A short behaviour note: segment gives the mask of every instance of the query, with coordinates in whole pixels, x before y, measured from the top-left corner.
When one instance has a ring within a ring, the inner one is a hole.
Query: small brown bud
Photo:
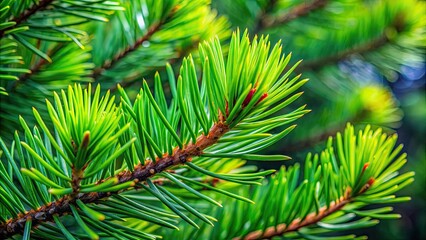
[[[81,145],[82,148],[87,148],[89,144],[90,138],[90,131],[86,131],[85,133],[84,131],[83,139]]]

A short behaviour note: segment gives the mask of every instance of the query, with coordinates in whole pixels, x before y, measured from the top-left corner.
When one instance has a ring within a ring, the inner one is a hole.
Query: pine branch
[[[113,59],[109,61],[105,61],[103,65],[100,67],[95,69],[93,73],[92,77],[96,79],[100,76],[102,72],[111,68],[118,62],[130,53],[134,51],[144,43],[144,42],[149,40],[152,36],[155,33],[159,30],[162,24],[163,23],[156,23],[151,26],[145,35],[140,38],[136,41],[134,45],[128,47],[121,52],[118,53]]]
[[[308,153],[302,170],[298,164],[288,167],[282,167],[277,173],[272,175],[264,185],[250,188],[240,188],[235,191],[252,195],[256,204],[239,204],[233,199],[223,202],[225,209],[212,209],[213,215],[221,221],[220,229],[214,229],[207,225],[201,230],[199,238],[205,239],[209,236],[213,239],[220,237],[226,239],[271,239],[275,237],[283,237],[287,239],[308,239],[327,238],[331,234],[337,238],[354,239],[356,235],[339,236],[338,232],[352,229],[369,227],[377,224],[379,219],[396,219],[402,217],[398,214],[392,213],[393,209],[387,204],[409,201],[410,197],[397,197],[396,193],[413,182],[414,172],[403,173],[399,171],[406,162],[406,153],[400,154],[402,146],[395,146],[397,139],[396,135],[388,136],[379,129],[373,131],[370,126],[366,126],[365,130],[356,132],[350,124],[342,134],[338,133],[334,145],[331,136],[326,147],[322,152],[314,155]],[[173,235],[173,239],[188,239],[193,235],[184,229],[183,233],[177,233]]]
[[[152,161],[145,165],[140,164],[132,171],[124,171],[116,175],[118,179],[118,183],[123,183],[133,181],[140,184],[159,173],[174,166],[190,162],[192,157],[198,156],[202,154],[204,149],[216,143],[225,133],[229,131],[229,127],[221,121],[213,126],[207,136],[203,135],[200,136],[195,143],[190,143],[182,149],[175,149],[174,154],[170,156],[166,155],[164,157],[153,162]],[[17,218],[8,220],[6,223],[0,225],[0,238],[7,238],[19,233],[22,233],[25,227],[25,223],[28,219],[32,219],[32,226],[35,227],[43,222],[53,221],[53,216],[61,216],[72,213],[70,205],[75,203],[76,200],[80,200],[84,203],[95,203],[119,192],[99,192],[97,193],[89,193],[79,194],[74,197],[66,196],[50,204],[43,206],[36,210],[31,210],[25,214],[20,216]],[[110,179],[110,178],[100,181],[100,183]]]
[[[21,14],[10,20],[13,22],[15,22],[15,25],[0,30],[0,38],[2,38],[4,36],[5,32],[14,28],[15,28],[16,25],[18,25],[27,20],[34,14],[39,11],[41,11],[43,10],[51,4],[54,0],[41,0],[38,4],[34,4],[31,8],[25,11]]]
[[[200,198],[220,206],[216,201],[195,190],[190,185],[205,187],[240,200],[250,202],[247,198],[185,177],[187,171],[241,184],[260,184],[261,179],[272,171],[238,174],[222,174],[219,169],[210,171],[205,168],[221,159],[238,159],[278,161],[289,159],[282,155],[265,156],[252,154],[273,144],[293,130],[294,125],[272,135],[269,131],[292,122],[307,113],[303,106],[287,114],[272,115],[297,99],[301,95],[289,96],[307,81],[297,78],[289,79],[278,76],[291,59],[281,55],[281,47],[277,44],[270,51],[267,37],[255,38],[251,46],[247,33],[241,36],[237,31],[231,41],[230,56],[226,66],[218,38],[200,45],[200,59],[205,59],[203,66],[203,80],[199,86],[194,60],[190,57],[184,59],[177,83],[170,65],[167,69],[173,99],[169,105],[166,100],[159,75],[155,77],[155,95],[152,94],[146,82],[133,103],[122,88],[118,89],[121,96],[121,105],[116,105],[109,92],[104,96],[100,96],[100,85],[93,94],[90,85],[84,90],[79,84],[68,88],[68,93],[54,94],[54,104],[47,101],[49,116],[54,128],[54,133],[49,129],[37,110],[33,109],[38,126],[31,131],[23,118],[19,119],[27,137],[23,142],[15,135],[16,148],[19,154],[24,151],[28,157],[20,157],[21,170],[16,165],[13,150],[9,150],[0,138],[0,144],[8,163],[6,167],[0,162],[0,177],[7,185],[5,191],[11,194],[10,199],[0,200],[2,214],[0,232],[2,237],[28,231],[35,235],[49,233],[44,222],[54,220],[57,228],[65,234],[80,235],[74,229],[68,230],[58,223],[58,217],[68,213],[77,220],[91,238],[99,237],[94,231],[88,230],[80,215],[94,219],[99,236],[112,235],[101,227],[104,223],[105,216],[128,207],[135,208],[124,204],[127,196],[135,195],[136,191],[127,191],[141,187],[192,226],[199,226],[179,209],[185,209],[203,221],[212,224],[204,215],[186,204],[167,189],[153,183],[150,178],[165,177]],[[133,213],[123,212],[117,216],[121,219],[133,218],[144,219],[150,214],[149,222],[176,228],[174,219],[155,218],[154,212],[147,213],[136,208]],[[184,163],[185,167],[174,173],[167,174],[162,171]],[[18,190],[12,181],[15,175],[24,193]],[[260,53],[263,57],[247,64],[247,60]],[[122,165],[116,166],[116,159],[123,155]],[[240,68],[242,72],[234,73],[231,66]],[[228,166],[235,170],[242,165]],[[107,201],[98,201],[107,197],[113,197]],[[10,201],[19,203],[14,206],[10,206]],[[44,194],[39,198],[32,193]],[[115,195],[125,190],[126,194]],[[16,169],[12,172],[5,169]]]
[[[303,119],[302,123],[309,126],[315,126],[307,130],[296,129],[296,134],[292,135],[294,138],[287,139],[289,144],[284,144],[281,152],[293,153],[305,149],[312,147],[325,140],[330,136],[334,135],[345,128],[345,123],[350,122],[356,125],[364,125],[368,124],[374,126],[379,126],[390,129],[394,129],[398,127],[402,118],[402,110],[399,108],[397,100],[388,88],[378,85],[373,84],[365,86],[361,86],[357,83],[351,85],[349,92],[345,91],[336,94],[335,98],[339,100],[326,104],[320,105],[314,108],[310,118]],[[338,80],[344,80],[343,76]]]
[[[333,64],[345,59],[352,55],[357,54],[362,54],[379,48],[383,46],[388,43],[390,39],[388,37],[385,32],[379,36],[379,37],[356,47],[345,50],[334,55],[328,56],[320,59],[309,61],[304,61],[300,66],[299,71],[315,70],[313,71],[320,69],[325,66]]]
[[[285,224],[280,224],[276,226],[269,227],[262,231],[260,230],[252,232],[248,234],[244,237],[237,237],[232,240],[239,240],[244,239],[244,240],[267,239],[271,239],[274,237],[281,236],[286,233],[291,232],[297,231],[301,228],[311,225],[315,224],[330,215],[342,209],[346,205],[352,201],[352,197],[350,195],[350,188],[348,188],[345,195],[338,200],[329,204],[331,205],[327,207],[322,207],[318,212],[314,212],[307,215],[303,220],[299,219],[293,220],[288,226]]]
[[[157,23],[152,25],[149,29],[146,34],[136,41],[134,45],[128,47],[121,52],[118,53],[113,59],[109,61],[105,61],[103,65],[93,70],[91,77],[95,79],[99,77],[102,73],[102,72],[111,68],[118,62],[128,54],[134,51],[143,44],[143,42],[147,41],[151,38],[153,34],[160,30],[162,24]],[[42,67],[50,63],[43,58],[42,58],[29,70],[32,72],[24,74],[20,76],[18,81],[14,82],[12,89],[13,89],[17,86],[25,81],[33,75],[37,73]],[[61,43],[54,49],[53,49],[46,54],[50,56],[56,53],[60,49]],[[128,87],[127,86],[133,83],[132,81],[124,81],[120,84],[124,87]],[[111,88],[111,90],[116,90],[116,85]]]
[[[281,236],[287,233],[298,231],[301,228],[316,224],[321,221],[328,216],[342,209],[347,205],[355,201],[355,198],[360,195],[367,191],[374,183],[374,179],[370,178],[363,186],[360,190],[358,194],[354,195],[353,196],[351,188],[347,188],[344,195],[335,201],[329,203],[329,206],[325,206],[315,212],[310,213],[303,219],[298,218],[294,220],[288,225],[284,224],[280,224],[276,226],[272,226],[265,229],[264,231],[260,230],[249,233],[243,237],[237,237],[232,240],[241,240],[270,239],[274,237]],[[369,165],[364,165],[363,172],[368,166]]]
[[[15,88],[29,79],[34,75],[38,73],[41,69],[49,63],[46,59],[42,58],[40,58],[37,63],[32,66],[29,73],[26,73],[19,76],[18,81],[15,81],[11,87],[12,92]],[[54,47],[52,49],[48,50],[46,54],[49,56],[51,56],[58,52],[64,45],[61,42]]]
[[[265,13],[260,19],[259,25],[260,25],[257,29],[261,30],[262,29],[271,28],[286,24],[300,17],[301,17],[305,16],[314,11],[324,7],[327,4],[328,0],[313,0],[312,2],[308,3],[305,2],[298,5],[297,5],[284,14],[283,14],[279,16],[269,16]]]
[[[176,56],[168,61],[168,64],[173,65],[178,64],[183,58],[184,57],[190,54],[193,50],[197,48],[200,43],[200,39],[196,39],[192,44],[185,48],[177,51]],[[122,80],[119,85],[115,85],[109,88],[112,92],[116,91],[118,86],[124,87],[124,88],[133,86],[134,85],[136,80],[140,79],[140,78],[137,74],[136,76],[127,78]],[[164,70],[167,66],[161,66],[159,67],[153,67],[149,69],[151,72],[155,72]],[[95,78],[99,76],[100,75],[96,75]],[[150,82],[154,82],[152,81],[147,81]],[[96,68],[95,71],[96,73]]]
[[[85,48],[80,41],[86,34],[83,30],[71,28],[86,22],[89,20],[104,21],[109,21],[106,17],[115,11],[124,10],[114,1],[104,1],[106,0],[92,2],[66,1],[65,2],[49,0],[42,0],[38,1],[31,1],[19,2],[14,5],[11,1],[5,3],[9,4],[2,9],[2,16],[6,22],[2,24],[8,26],[0,30],[0,38],[3,39],[6,34],[11,36],[6,39],[19,43],[31,52],[22,52],[19,54],[35,54],[49,62],[52,62],[51,57],[38,47],[33,45],[32,40],[35,39],[39,42],[41,41],[62,43],[63,42],[73,42],[83,49]],[[13,7],[19,8],[18,12],[22,11],[20,15],[14,17],[10,16],[10,8]],[[6,65],[7,69],[13,66]],[[25,58],[33,56],[26,56]]]
[[[403,15],[396,15],[394,20],[390,26],[386,27],[381,34],[377,37],[366,42],[339,52],[333,55],[327,56],[326,57],[314,60],[303,61],[298,69],[302,72],[303,71],[311,70],[315,71],[325,66],[333,64],[345,59],[352,55],[357,54],[364,54],[380,48],[391,42],[392,40],[387,32],[388,30],[393,29],[395,30],[397,34],[398,34],[404,31],[405,25]]]
[[[328,139],[328,138],[345,129],[346,123],[350,122],[356,125],[357,124],[361,123],[366,112],[362,110],[358,112],[353,116],[349,119],[343,119],[337,124],[329,127],[325,127],[320,133],[312,135],[297,142],[286,145],[281,151],[289,153],[294,153],[313,146]]]

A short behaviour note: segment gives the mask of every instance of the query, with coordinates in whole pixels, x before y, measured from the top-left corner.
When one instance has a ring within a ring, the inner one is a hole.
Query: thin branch
[[[267,2],[267,4],[261,12],[257,17],[256,25],[255,26],[253,30],[254,33],[256,34],[260,32],[264,27],[263,25],[263,21],[274,8],[277,2],[277,0],[271,0]]]
[[[93,73],[92,77],[96,79],[100,76],[102,72],[111,68],[116,64],[122,59],[130,53],[134,51],[146,41],[147,41],[151,38],[153,34],[159,30],[161,25],[160,23],[155,23],[157,24],[153,24],[148,30],[147,33],[137,40],[133,45],[128,47],[121,52],[120,52],[111,60],[105,61],[103,65],[100,67],[96,68],[93,72]]]
[[[139,48],[142,44],[150,39],[168,20],[169,19],[178,11],[179,7],[179,5],[175,5],[171,10],[166,17],[162,20],[158,22],[151,25],[146,33],[140,38],[131,46],[129,46],[122,51],[116,54],[113,58],[113,59],[105,61],[102,66],[95,69],[92,76],[95,79],[99,77],[104,71],[110,69],[122,59],[129,54]]]
[[[102,72],[113,67],[119,61],[130,53],[134,51],[146,41],[147,41],[151,38],[153,34],[159,30],[162,24],[158,23],[153,25],[148,29],[147,33],[137,40],[134,45],[127,47],[124,51],[120,52],[111,60],[105,61],[103,65],[93,70],[92,77],[96,79],[102,74]],[[12,87],[12,89],[27,79],[32,75],[39,71],[44,65],[49,63],[44,59],[40,59],[40,61],[31,69],[31,73],[27,73],[20,76],[18,81],[16,81]],[[60,48],[53,49],[48,55],[56,53]],[[125,83],[121,85],[126,85]]]
[[[356,47],[345,50],[334,55],[329,56],[315,60],[302,62],[298,69],[300,72],[308,70],[317,70],[327,65],[333,64],[338,62],[354,54],[362,54],[373,50],[383,46],[389,42],[389,38],[384,33],[377,38]]]
[[[324,141],[324,140],[328,139],[329,136],[334,136],[337,132],[342,131],[345,127],[346,122],[350,122],[354,124],[356,124],[356,122],[350,121],[344,121],[344,123],[343,124],[339,124],[332,126],[328,129],[324,129],[324,131],[320,132],[321,133],[311,135],[306,138],[296,142],[286,145],[283,149],[279,150],[288,153],[293,153],[314,146],[319,143]]]
[[[303,219],[297,218],[287,225],[283,223],[278,225],[269,227],[264,230],[259,230],[251,232],[244,236],[234,238],[233,240],[239,240],[272,239],[273,237],[280,236],[284,235],[285,233],[297,231],[302,228],[308,226],[315,224],[319,222],[323,219],[332,214],[340,210],[345,206],[353,201],[355,197],[350,193],[352,193],[351,188],[348,187],[345,192],[344,196],[334,202],[331,202],[329,206],[322,207],[318,212],[314,212],[309,214]],[[374,181],[369,180],[361,189],[358,194],[358,195],[363,193],[370,188]]]
[[[245,240],[266,239],[270,239],[276,236],[281,236],[288,232],[296,231],[301,228],[310,225],[314,224],[318,222],[329,215],[339,210],[351,201],[343,198],[341,201],[331,203],[329,208],[324,207],[319,210],[318,214],[314,213],[309,214],[302,222],[300,219],[296,219],[290,223],[288,228],[286,224],[280,224],[276,226],[269,227],[263,232],[260,230],[250,233],[243,238]],[[235,238],[238,239],[243,239],[241,238]]]
[[[300,72],[308,70],[317,70],[327,65],[333,64],[338,62],[354,54],[362,54],[379,48],[390,42],[391,40],[386,33],[388,29],[395,29],[397,33],[401,33],[404,29],[404,16],[401,14],[397,14],[392,24],[385,29],[380,36],[376,38],[354,47],[337,53],[333,55],[318,59],[315,60],[302,62],[300,66],[296,69]]]
[[[307,137],[306,138],[296,142],[288,144],[284,148],[279,151],[282,152],[287,152],[285,153],[297,152],[310,147],[314,146],[319,143],[325,140],[330,136],[334,136],[339,132],[343,130],[348,122],[355,124],[362,123],[367,113],[365,109],[362,109],[357,112],[351,117],[347,119],[333,125],[328,128],[323,129],[320,133],[314,134]]]
[[[33,67],[29,70],[32,72],[20,75],[17,81],[14,81],[11,87],[11,90],[13,90],[18,86],[21,84],[22,84],[32,76],[39,72],[46,64],[50,64],[48,61],[43,58],[40,58],[38,62],[32,66]],[[58,43],[56,46],[47,51],[47,53],[45,53],[49,56],[52,56],[60,50],[64,46],[63,43]]]
[[[178,63],[182,58],[186,56],[190,53],[195,49],[197,48],[200,41],[198,38],[197,40],[193,41],[193,43],[187,47],[179,50],[176,52],[176,56],[170,59],[168,62],[171,65]],[[131,77],[123,79],[119,84],[121,87],[126,88],[124,87],[129,87],[135,83],[135,81],[140,80],[140,76],[138,75],[132,75]],[[149,68],[150,73],[152,73],[152,71],[160,71],[164,69],[166,65],[161,66]],[[116,89],[117,91],[118,84],[115,85],[109,88],[113,93]],[[166,81],[166,87],[168,83]]]
[[[10,20],[11,21],[16,23],[15,25],[8,27],[4,29],[0,30],[0,38],[2,38],[4,36],[5,32],[14,28],[21,23],[25,21],[34,14],[39,11],[43,10],[50,4],[55,0],[41,0],[38,4],[34,4],[31,8],[25,11],[20,15]]]
[[[285,24],[291,21],[300,17],[305,16],[314,11],[323,7],[327,4],[328,0],[315,0],[307,4],[306,2],[297,5],[284,14],[279,16],[269,16],[266,11],[261,15],[260,20],[258,24],[257,31],[265,28],[271,28]]]
[[[161,172],[172,167],[191,161],[193,157],[201,155],[204,149],[216,143],[220,137],[229,131],[229,127],[221,121],[213,126],[210,130],[208,136],[200,135],[195,143],[190,143],[182,149],[176,149],[172,155],[165,155],[161,158],[157,158],[155,162],[147,161],[145,165],[140,164],[135,167],[133,171],[123,171],[116,175],[118,179],[118,184],[131,181],[138,182],[143,182]],[[53,221],[53,215],[61,216],[71,213],[70,205],[73,205],[77,199],[81,200],[84,204],[96,203],[100,200],[109,197],[120,192],[94,192],[92,193],[81,193],[72,199],[67,195],[54,202],[43,206],[37,209],[33,209],[24,214],[19,215],[17,218],[11,219],[0,225],[0,238],[4,239],[23,232],[25,225],[27,219],[32,219],[32,228],[43,222]]]

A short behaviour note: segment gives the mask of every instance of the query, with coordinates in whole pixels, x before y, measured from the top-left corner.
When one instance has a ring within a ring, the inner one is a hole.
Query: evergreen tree
[[[409,201],[410,197],[399,196],[398,191],[414,181],[414,172],[399,173],[407,160],[393,130],[400,125],[402,112],[390,89],[374,79],[380,76],[392,83],[400,66],[424,61],[425,3],[416,1],[361,1],[347,0],[275,1],[215,1],[211,7],[209,0],[141,0],[123,1],[87,0],[5,0],[0,3],[0,93],[1,98],[0,237],[15,239],[187,239],[257,239],[277,237],[301,239],[342,239],[363,238],[347,232],[376,225],[378,220],[400,218],[389,204]],[[318,152],[307,156],[303,163],[285,161],[308,151]],[[264,170],[271,161],[282,168],[278,170]]]

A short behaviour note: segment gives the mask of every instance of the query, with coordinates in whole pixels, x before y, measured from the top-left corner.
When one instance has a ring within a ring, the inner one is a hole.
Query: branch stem
[[[16,23],[15,25],[8,27],[4,29],[0,30],[0,38],[2,38],[5,34],[5,32],[14,28],[18,25],[25,21],[29,18],[34,14],[39,11],[44,10],[47,6],[53,2],[53,0],[41,0],[38,4],[34,4],[32,7],[25,11],[20,15],[10,20],[11,21]]]
[[[286,24],[300,17],[305,16],[314,11],[323,7],[327,4],[328,0],[313,0],[312,2],[308,3],[305,2],[297,5],[291,9],[287,12],[279,16],[269,16],[266,12],[261,15],[259,23],[257,29],[260,30],[266,28],[271,28]]]
[[[167,62],[171,65],[177,64],[181,62],[183,57],[187,56],[193,49],[197,48],[197,47],[200,42],[199,38],[192,43],[192,44],[185,48],[181,49],[177,51],[175,57],[172,58]],[[140,81],[140,76],[136,75],[131,75],[133,76],[123,79],[119,84],[120,86],[124,88],[129,87],[136,83],[139,79]],[[148,75],[151,74],[156,71],[160,71],[164,69],[166,65],[161,65],[163,66],[159,66],[153,67],[148,69]],[[116,84],[109,88],[112,92],[116,91],[117,89],[118,84]],[[153,80],[148,78],[147,79],[148,82],[153,82]],[[166,88],[167,86],[167,82],[166,82],[164,87]]]
[[[32,72],[20,75],[18,81],[14,81],[10,88],[10,91],[14,90],[21,84],[22,84],[36,74],[42,70],[44,66],[49,63],[48,61],[43,58],[40,58],[37,63],[33,64],[32,68],[29,70]],[[47,55],[50,56],[51,56],[60,50],[64,46],[62,43],[58,43],[57,45],[47,51]]]
[[[281,152],[294,153],[314,146],[328,139],[329,136],[334,136],[340,131],[344,130],[345,126],[349,122],[353,124],[358,124],[362,123],[365,118],[367,113],[365,109],[359,109],[354,115],[343,120],[339,122],[333,124],[329,126],[324,126],[321,132],[312,134],[303,139],[288,144],[282,149],[280,149]]]
[[[217,122],[210,130],[208,135],[202,135],[198,137],[195,143],[190,143],[181,149],[177,147],[172,155],[165,155],[161,158],[157,158],[155,162],[151,161],[146,161],[144,165],[140,164],[135,167],[133,171],[123,171],[116,175],[118,179],[118,184],[131,181],[138,182],[143,182],[161,172],[172,167],[191,161],[193,157],[201,155],[204,149],[216,143],[225,133],[229,131],[229,127],[222,122]],[[43,222],[53,221],[53,215],[60,216],[71,213],[71,205],[75,205],[77,199],[86,204],[92,203],[96,203],[100,200],[127,190],[113,192],[103,192],[79,193],[74,199],[67,195],[54,202],[29,211],[0,225],[0,238],[4,239],[23,232],[27,219],[32,219],[32,228]],[[108,178],[100,182],[108,180]]]
[[[322,207],[318,212],[319,213],[314,212],[309,214],[303,219],[294,219],[291,223],[287,225],[283,223],[276,226],[272,226],[265,229],[264,231],[260,230],[252,232],[246,235],[246,236],[234,238],[234,240],[241,240],[270,239],[277,236],[281,236],[286,233],[296,231],[302,228],[316,223],[320,221],[331,214],[338,211],[353,200],[350,188],[347,188],[345,195],[336,201],[335,202],[331,202],[329,206]]]
[[[175,5],[170,11],[164,19],[156,23],[153,23],[148,29],[148,30],[143,36],[136,40],[136,41],[133,45],[129,46],[122,51],[117,53],[113,58],[113,59],[106,61],[99,67],[95,69],[94,70],[92,76],[95,79],[99,77],[104,71],[110,69],[126,56],[137,49],[145,42],[149,40],[164,24],[169,19],[174,15],[179,8],[179,5]]]
[[[383,33],[378,37],[370,41],[355,47],[339,52],[334,55],[332,55],[322,58],[315,60],[307,61],[303,63],[298,67],[298,71],[317,70],[327,65],[333,64],[342,60],[354,54],[362,54],[371,51],[380,47],[386,44],[389,40],[385,33]]]
[[[370,40],[357,46],[352,47],[336,53],[333,55],[328,56],[314,60],[302,62],[298,68],[298,71],[301,72],[309,70],[318,70],[327,65],[334,64],[355,54],[363,54],[372,51],[381,47],[392,41],[392,40],[388,35],[389,30],[394,30],[398,34],[404,31],[405,25],[404,16],[401,14],[397,14],[392,23],[384,29],[382,33],[377,37]]]
[[[95,69],[94,69],[92,77],[96,79],[97,78],[102,74],[102,72],[111,68],[116,64],[122,59],[130,53],[134,51],[139,47],[146,41],[147,41],[151,38],[153,34],[159,30],[161,25],[160,23],[156,23],[151,26],[148,30],[145,35],[144,35],[140,38],[131,46],[129,46],[122,51],[116,54],[114,58],[108,61],[105,61],[103,65],[102,66]]]

